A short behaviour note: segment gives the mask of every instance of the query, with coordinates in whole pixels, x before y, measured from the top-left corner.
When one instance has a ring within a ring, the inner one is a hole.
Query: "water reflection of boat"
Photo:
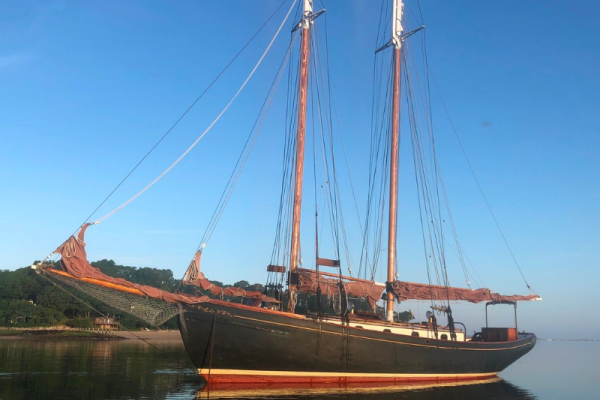
[[[485,380],[465,382],[427,383],[408,383],[392,385],[383,383],[366,385],[357,383],[337,384],[299,384],[293,385],[287,384],[213,384],[205,386],[198,392],[196,399],[227,399],[272,398],[300,399],[307,398],[321,398],[325,395],[329,398],[360,399],[370,398],[385,399],[397,398],[398,394],[402,392],[402,399],[412,400],[449,399],[495,399],[518,400],[534,400],[538,398],[526,390],[518,387],[502,379],[496,377]]]

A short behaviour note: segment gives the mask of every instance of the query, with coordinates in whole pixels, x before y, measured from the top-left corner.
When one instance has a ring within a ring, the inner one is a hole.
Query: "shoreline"
[[[49,327],[47,328],[0,328],[0,340],[127,340],[132,339],[135,341],[143,340],[151,343],[182,343],[180,332],[177,330],[153,331],[97,331],[79,330],[66,327]]]
[[[119,334],[127,339],[132,339],[136,341],[140,341],[140,338],[149,342],[153,344],[156,343],[170,343],[179,344],[183,345],[183,341],[179,330],[159,330],[155,331],[118,331]]]

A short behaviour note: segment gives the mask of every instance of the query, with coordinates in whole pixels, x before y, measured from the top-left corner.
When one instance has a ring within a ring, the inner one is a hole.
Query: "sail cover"
[[[316,294],[319,286],[323,295],[332,296],[339,290],[339,286],[340,280],[327,278],[321,274],[317,277],[316,271],[305,269],[298,269],[299,277],[299,281],[298,290],[303,293],[307,293]],[[370,281],[362,280],[350,277],[341,276],[343,280],[351,280],[349,281],[342,281],[347,295],[354,297],[358,297],[365,298],[371,307],[375,306],[376,302],[380,300],[385,289],[385,285]]]
[[[213,296],[217,296],[221,297],[226,296],[253,298],[257,300],[255,305],[259,306],[261,302],[280,303],[277,299],[265,295],[259,291],[248,291],[243,288],[237,287],[221,287],[209,281],[200,270],[200,262],[202,251],[199,250],[190,264],[184,276],[183,281],[183,285],[191,285],[199,287],[206,291],[210,292]]]
[[[394,294],[400,301],[405,300],[442,300],[465,301],[472,303],[477,303],[487,301],[492,301],[496,302],[505,301],[528,301],[541,300],[540,296],[535,294],[527,295],[502,295],[497,293],[493,293],[490,289],[484,288],[474,290],[464,288],[448,287],[399,281],[392,282],[392,287]]]
[[[391,285],[394,295],[399,301],[414,300],[441,300],[464,301],[472,303],[491,301],[497,302],[504,301],[527,301],[542,300],[537,294],[526,295],[502,295],[485,288],[475,290],[463,288],[440,286],[400,281],[394,281]],[[339,290],[339,278],[328,278],[324,277],[334,275],[320,273],[318,278],[315,270],[300,269],[298,291],[315,294],[320,285],[322,294],[330,296]],[[381,297],[386,289],[386,284],[345,276],[341,276],[346,293],[350,296],[366,298],[372,308]]]
[[[183,302],[189,304],[194,304],[210,300],[207,296],[195,296],[171,293],[151,286],[132,283],[122,278],[114,278],[103,273],[98,269],[90,265],[87,259],[85,248],[84,236],[86,230],[91,224],[83,224],[77,236],[72,236],[53,252],[61,255],[61,265],[65,272],[74,277],[80,279],[86,279],[87,282],[94,283],[94,280],[100,286],[106,286],[106,283],[113,284],[116,288],[121,287],[129,288],[145,296],[171,303]],[[53,268],[46,268],[47,271],[53,272]]]

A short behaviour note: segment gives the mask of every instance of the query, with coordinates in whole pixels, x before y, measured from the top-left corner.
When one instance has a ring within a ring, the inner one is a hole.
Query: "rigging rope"
[[[215,119],[181,156],[155,179],[138,193],[121,205],[98,220],[99,224],[126,206],[142,194],[160,180],[164,176],[188,154],[211,129],[228,109],[244,88],[256,71],[271,48],[275,40],[278,36],[296,3],[299,0],[294,0],[284,19],[264,52],[244,82],[229,102]]]
[[[467,163],[479,190],[501,236],[516,266],[530,293],[537,294],[530,286],[509,244],[490,205],[487,199],[464,147],[461,141],[456,128],[452,120],[448,109],[444,101],[432,71],[428,63],[427,55],[426,40],[424,36],[423,44],[423,49],[425,57],[425,66],[427,77],[427,89],[429,97],[429,104],[431,104],[429,77],[432,79],[437,93],[444,109],[462,153]],[[424,21],[421,7],[420,0],[417,0],[417,4],[421,25],[424,25]],[[464,260],[462,260],[462,249],[459,248],[459,256],[464,267]],[[454,226],[452,221],[453,233],[456,237]],[[477,275],[477,272],[471,262],[469,262]],[[423,34],[425,36],[426,32],[424,29]],[[445,197],[445,188],[443,188]]]
[[[441,188],[453,236],[457,250],[457,256],[461,265],[466,282],[470,289],[470,278],[464,258],[465,258],[454,222],[441,170],[435,149],[435,142],[433,132],[433,117],[431,95],[431,88],[429,76],[429,66],[427,50],[426,30],[422,30],[422,36],[418,36],[416,40],[421,39],[421,49],[422,53],[426,79],[426,91],[427,99],[424,98],[419,76],[417,74],[416,78],[422,102],[427,105],[423,107],[426,115],[427,126],[432,147],[432,160],[433,168],[436,173],[436,179],[439,180],[438,190]],[[417,3],[420,19],[420,25],[424,27],[424,22],[419,0]],[[441,233],[443,238],[443,224],[442,224]],[[475,267],[471,264],[476,275]],[[441,223],[445,223],[445,220],[441,219]]]
[[[312,128],[312,142],[313,186],[315,205],[315,246],[319,254],[321,253],[319,241],[325,237],[322,233],[326,225],[330,230],[335,258],[340,259],[341,251],[340,238],[343,244],[350,275],[352,271],[352,261],[345,230],[339,185],[335,163],[333,129],[332,94],[329,67],[329,59],[326,26],[324,39],[320,34],[318,25],[314,25],[311,31],[311,47],[313,51],[310,59],[309,90],[312,94],[308,107],[308,126]],[[298,98],[297,93],[293,90],[298,84],[298,67],[294,70],[290,69],[288,84],[289,95],[286,111],[286,134],[284,143],[283,172],[281,194],[276,232],[271,259],[272,264],[284,257],[279,264],[285,266],[289,263],[288,255],[285,250],[289,241],[289,235],[293,189],[292,185],[295,174],[295,156],[297,115],[289,111],[296,109]],[[319,217],[324,218],[324,208],[328,208],[329,224],[320,223]],[[272,287],[273,274],[269,274],[267,286]],[[321,153],[322,163],[317,164],[317,150]],[[319,214],[320,198],[326,199],[322,202],[322,210]],[[319,194],[319,187],[323,192]],[[322,179],[320,185],[318,179]],[[337,272],[342,273],[341,269]]]
[[[405,43],[405,51],[407,89],[406,93],[409,112],[409,119],[412,136],[415,171],[418,175],[417,186],[421,188],[421,193],[425,214],[427,218],[427,224],[430,240],[431,257],[435,267],[439,285],[441,284],[438,266],[441,270],[444,286],[449,286],[449,281],[445,257],[444,235],[442,230],[443,222],[440,199],[439,187],[442,182],[440,170],[437,168],[435,146],[432,132],[430,131],[428,147],[423,136],[420,122],[419,109],[416,103],[415,86],[414,80],[420,89],[416,67],[408,62],[409,60],[410,47]],[[431,171],[427,166],[427,155],[423,152],[423,148],[430,148],[429,158],[432,165]]]
[[[293,89],[298,86],[299,78],[299,69],[300,58],[296,60],[296,68],[292,68],[288,69],[288,85],[287,92],[294,95],[287,97],[285,116],[287,122],[285,131],[284,148],[282,166],[283,171],[281,185],[280,200],[273,247],[271,258],[271,264],[276,265],[287,266],[288,261],[288,253],[283,249],[287,248],[287,243],[290,243],[291,227],[292,203],[293,192],[291,191],[292,183],[292,179],[295,172],[295,156],[296,136],[293,128],[296,122],[297,115],[292,111],[297,108],[298,100],[297,92]],[[283,274],[278,281],[283,282]]]
[[[329,105],[325,104],[326,108],[327,123],[329,138],[332,170],[334,181],[334,194],[339,213],[338,219],[347,263],[348,275],[352,277],[352,267],[354,263],[348,242],[342,201],[340,192],[338,176],[335,159],[333,129],[333,117],[335,114],[342,151],[346,165],[346,169],[348,177],[360,228],[362,233],[362,227],[351,176],[348,165],[344,147],[343,138],[341,134],[339,122],[337,116],[331,83],[329,63],[329,53],[327,23],[327,16],[325,16],[324,29],[325,27],[324,44],[324,57],[321,53],[321,48],[317,43],[318,57],[325,60],[320,63],[320,70],[321,84],[323,92],[327,94]],[[323,76],[323,63],[325,66],[325,76]],[[337,246],[339,252],[339,238]],[[343,274],[339,269],[340,275]]]
[[[450,114],[443,99],[435,78],[431,69],[429,69],[428,72],[432,79],[441,102],[449,121],[462,153],[467,163],[479,190],[500,234],[516,266],[530,293],[537,294],[530,285],[525,277],[523,272],[506,238],[492,209],[484,192],[464,147],[453,122],[450,116]]]
[[[267,94],[259,112],[235,165],[207,227],[197,248],[198,250],[209,241],[224,211],[247,161],[270,108],[272,101],[281,79],[282,73],[287,65],[293,44],[297,35],[294,34],[282,61]]]
[[[96,312],[100,315],[108,319],[109,317],[92,306],[88,303],[73,294],[52,280],[47,277],[44,273],[40,273],[37,275],[46,280],[59,289],[63,291],[92,310]],[[158,350],[158,348],[143,338],[142,338],[133,332],[127,329],[118,321],[115,319],[113,320],[125,331],[131,334],[140,340],[144,342],[154,348]]]
[[[324,93],[321,97],[321,91],[325,91],[323,84],[323,76],[321,68],[322,64],[319,44],[314,34],[314,40],[315,56],[312,63],[313,71],[311,82],[314,86],[314,91],[316,99],[317,110],[321,142],[320,144],[322,156],[324,177],[325,181],[323,187],[329,212],[331,232],[334,245],[334,253],[336,258],[340,259],[339,236],[338,230],[339,224],[339,212],[340,206],[335,195],[337,184],[335,168],[335,161],[333,153],[333,144],[331,141],[331,133],[329,109],[330,108],[326,107]],[[325,131],[329,132],[329,148],[327,145],[325,138]],[[332,193],[330,173],[333,177],[334,190]],[[330,150],[331,161],[327,158],[328,150]],[[314,121],[315,115],[313,110],[312,116]],[[318,31],[315,26],[315,33]]]
[[[93,211],[77,229],[73,232],[73,236],[79,229],[79,227],[87,223],[90,219],[106,202],[133,173],[170,133],[179,123],[210,89],[217,81],[229,68],[242,53],[258,35],[268,23],[277,13],[285,3],[288,0],[284,0],[281,4],[246,43],[210,83],[204,90],[192,103],[166,132],[130,171]]]
[[[360,267],[358,275],[366,279],[367,269],[372,273],[370,279],[374,279],[380,255],[383,250],[381,246],[383,235],[385,203],[384,199],[387,192],[387,183],[389,168],[389,148],[387,144],[390,139],[391,129],[390,112],[392,75],[391,70],[391,60],[384,59],[389,57],[383,52],[378,52],[374,61],[372,113],[371,122],[371,137],[369,171],[369,179],[367,201],[367,209],[365,218],[363,247],[361,251]],[[381,167],[383,171],[378,172]],[[386,89],[382,91],[382,87]]]

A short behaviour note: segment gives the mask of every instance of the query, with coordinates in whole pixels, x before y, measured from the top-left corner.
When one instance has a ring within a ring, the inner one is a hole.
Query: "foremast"
[[[295,167],[294,192],[292,223],[290,260],[290,271],[288,284],[289,288],[289,297],[287,309],[290,312],[294,312],[296,303],[295,299],[297,290],[297,285],[293,277],[297,276],[298,270],[300,243],[300,227],[303,181],[305,142],[308,84],[311,26],[314,19],[325,10],[313,14],[313,0],[303,0],[303,11],[301,19],[294,29],[295,30],[301,29],[300,80],[298,90],[299,94],[298,111],[297,141]]]
[[[392,127],[390,149],[390,183],[389,206],[389,222],[388,245],[387,259],[388,263],[387,278],[387,300],[386,307],[387,313],[386,318],[388,322],[393,322],[393,314],[394,294],[391,285],[394,281],[394,277],[396,258],[397,226],[398,167],[399,157],[400,90],[402,37],[403,31],[402,23],[403,5],[403,0],[393,0],[392,23],[392,37],[389,44],[393,49],[393,88],[392,111]]]

